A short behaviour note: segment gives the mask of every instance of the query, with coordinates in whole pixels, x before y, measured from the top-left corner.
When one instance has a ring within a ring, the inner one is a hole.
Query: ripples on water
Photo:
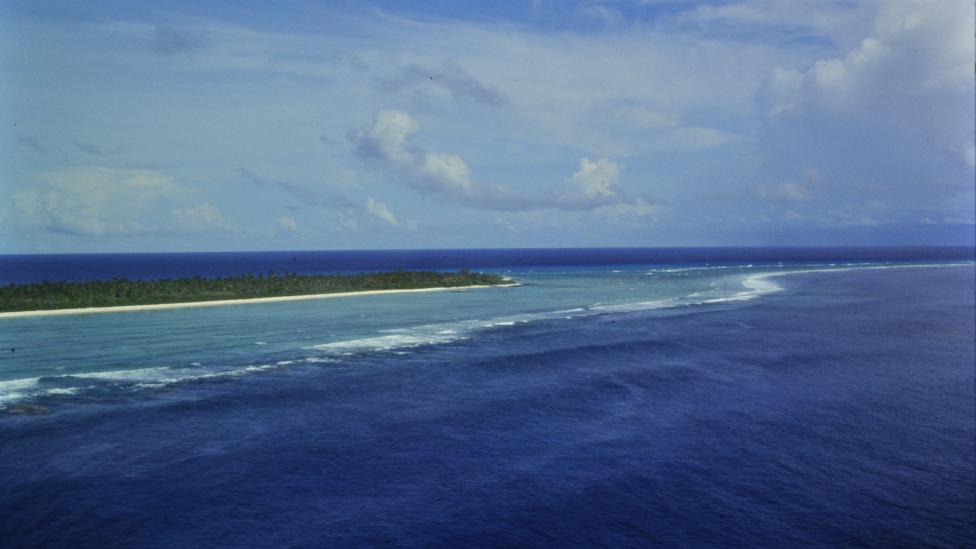
[[[34,382],[45,394],[16,401],[38,407],[1,417],[0,538],[22,545],[197,546],[220,545],[696,545],[714,543],[747,545],[967,545],[976,533],[973,268],[860,270],[751,281],[786,288],[757,300],[665,308],[637,307],[619,298],[650,269],[542,275],[513,314],[500,314],[491,291],[400,301],[393,312],[375,302],[266,309],[256,316],[238,306],[185,314],[175,311],[129,320],[122,326],[109,315],[22,324],[40,342],[73,341],[48,363],[27,353],[23,368],[50,368]],[[657,300],[684,299],[695,287],[697,303],[761,289],[721,287],[724,274],[682,286],[683,294],[657,295]],[[108,327],[149,347],[111,352],[85,347]],[[570,296],[545,310],[530,309],[549,290]],[[145,339],[142,330],[171,326],[171,338]],[[595,297],[586,285],[623,283]],[[440,322],[416,322],[439,310]],[[583,295],[592,298],[582,307],[571,306]],[[98,371],[100,362],[111,361],[112,371]]]

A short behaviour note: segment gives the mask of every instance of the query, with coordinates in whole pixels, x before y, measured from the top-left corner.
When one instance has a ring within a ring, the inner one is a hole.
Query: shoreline
[[[68,315],[150,311],[159,310],[253,304],[364,296],[410,293],[417,293],[443,291],[460,291],[475,289],[517,287],[519,283],[514,282],[506,284],[421,288],[407,289],[372,290],[315,294],[203,301],[99,307],[0,312],[0,319],[7,318],[19,318],[41,316],[55,316]]]

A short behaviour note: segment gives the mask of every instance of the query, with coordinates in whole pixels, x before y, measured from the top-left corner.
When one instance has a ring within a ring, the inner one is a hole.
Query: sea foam
[[[510,329],[518,325],[547,320],[560,320],[614,313],[625,313],[699,305],[749,301],[784,289],[773,279],[790,275],[861,270],[973,266],[968,262],[964,263],[878,265],[874,264],[819,265],[813,268],[766,271],[752,274],[742,273],[730,274],[712,281],[708,288],[692,288],[683,296],[628,302],[596,303],[574,307],[501,316],[485,319],[473,319],[414,326],[395,327],[378,330],[379,335],[332,341],[304,348],[305,355],[237,366],[192,362],[190,367],[155,367],[67,374],[0,381],[0,410],[22,399],[76,395],[94,388],[116,387],[120,388],[149,389],[201,380],[236,377],[272,371],[281,368],[341,362],[351,355],[372,352],[388,352],[403,353],[405,349],[441,345],[466,339],[483,330]],[[686,272],[694,270],[720,271],[731,267],[722,265],[691,268],[660,269],[652,272]],[[730,294],[725,291],[728,285],[738,284],[741,290]],[[736,270],[753,266],[735,266]]]

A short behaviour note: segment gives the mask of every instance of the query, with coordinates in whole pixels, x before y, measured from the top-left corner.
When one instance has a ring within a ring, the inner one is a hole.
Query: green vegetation
[[[122,279],[82,282],[47,282],[0,287],[0,312],[155,304],[289,296],[377,290],[434,288],[503,284],[507,280],[497,275],[472,272],[465,269],[454,273],[423,271],[403,271],[349,275],[308,275],[286,274],[250,275],[216,278],[193,278],[154,280],[147,281]]]

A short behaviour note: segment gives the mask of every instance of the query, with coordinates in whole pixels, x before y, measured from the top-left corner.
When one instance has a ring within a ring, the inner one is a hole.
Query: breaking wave
[[[24,400],[44,400],[54,398],[74,398],[111,391],[135,391],[157,389],[173,385],[258,374],[289,367],[342,363],[350,357],[367,353],[405,353],[425,347],[449,344],[472,338],[481,330],[510,328],[523,324],[547,320],[564,320],[599,315],[749,301],[784,289],[774,280],[785,275],[861,270],[957,266],[972,265],[972,263],[953,264],[901,265],[857,264],[813,266],[815,268],[768,271],[752,274],[731,274],[713,282],[708,290],[700,288],[684,296],[623,303],[597,303],[573,308],[517,314],[488,319],[473,319],[382,330],[379,335],[316,344],[290,352],[287,359],[263,360],[244,365],[202,366],[200,362],[192,362],[189,366],[157,367],[58,375],[0,381],[0,410],[9,409]],[[709,266],[696,268],[662,269],[648,272],[684,272],[694,270],[724,270],[729,266]],[[729,294],[725,287],[738,284],[739,290]],[[732,267],[738,269],[753,267],[749,265]],[[256,345],[262,346],[265,341],[256,341]],[[719,287],[718,281],[727,282]]]

